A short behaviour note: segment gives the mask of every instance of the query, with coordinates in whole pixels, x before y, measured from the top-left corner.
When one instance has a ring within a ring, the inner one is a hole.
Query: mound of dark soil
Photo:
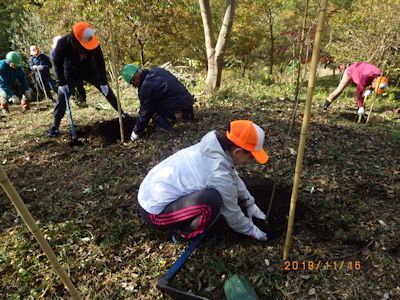
[[[108,145],[118,143],[120,140],[120,131],[119,118],[114,119],[101,122],[97,122],[92,125],[89,125],[79,128],[77,133],[79,138],[86,138],[90,142],[96,144],[101,144]],[[123,117],[124,138],[126,141],[130,139],[130,135],[137,119],[130,116]]]

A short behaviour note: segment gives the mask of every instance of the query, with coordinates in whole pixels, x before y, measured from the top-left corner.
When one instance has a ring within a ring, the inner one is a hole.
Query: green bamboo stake
[[[294,221],[296,205],[298,193],[300,178],[301,177],[303,161],[305,145],[307,139],[310,116],[311,116],[311,106],[316,77],[317,65],[318,65],[321,40],[327,7],[327,0],[322,0],[321,7],[319,12],[315,42],[312,55],[311,68],[308,83],[307,92],[307,96],[304,113],[297,158],[294,177],[290,206],[288,225],[284,248],[283,259],[287,260],[292,241],[292,236]]]
[[[8,177],[3,168],[0,165],[0,184],[6,193],[18,212],[24,222],[29,229],[32,233],[42,249],[48,258],[52,266],[63,282],[69,291],[73,299],[77,300],[81,299],[80,295],[67,274],[62,268],[58,260],[51,247],[43,235],[29,211]]]

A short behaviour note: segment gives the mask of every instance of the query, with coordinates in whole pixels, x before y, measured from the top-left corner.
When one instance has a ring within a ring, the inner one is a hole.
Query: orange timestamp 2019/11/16
[[[361,270],[362,266],[361,261],[357,260],[352,260],[346,261],[342,260],[336,261],[337,260],[329,261],[330,260],[322,261],[324,260],[314,261],[311,260],[307,261],[299,261],[295,260],[291,261],[288,260],[284,262],[284,271],[288,271],[307,270],[311,271],[324,270],[357,270],[355,271]]]

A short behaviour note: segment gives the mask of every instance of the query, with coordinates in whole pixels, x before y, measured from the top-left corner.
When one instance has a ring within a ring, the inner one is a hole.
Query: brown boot
[[[0,108],[2,113],[5,114],[9,113],[9,111],[8,104],[6,103],[0,103]]]
[[[30,104],[28,100],[24,99],[22,99],[21,102],[21,106],[24,111],[29,110],[30,108]]]

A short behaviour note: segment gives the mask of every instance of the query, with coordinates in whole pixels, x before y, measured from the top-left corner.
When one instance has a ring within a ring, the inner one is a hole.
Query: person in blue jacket
[[[15,103],[15,104],[20,103],[22,108],[24,111],[29,109],[29,103],[32,99],[33,95],[33,92],[30,88],[26,77],[23,71],[22,66],[22,58],[20,54],[14,51],[7,52],[6,58],[0,61],[0,108],[3,114],[9,113],[8,102]],[[12,89],[12,85],[18,80],[24,90],[24,94],[21,100],[19,98],[16,94],[16,92]]]
[[[71,91],[79,84],[83,81],[90,83],[100,91],[115,110],[118,111],[117,101],[116,97],[108,83],[103,54],[97,37],[91,25],[86,22],[79,22],[74,25],[71,32],[65,35],[58,40],[54,53],[54,65],[57,82],[59,86],[58,91],[57,99],[54,110],[54,122],[46,134],[50,137],[56,137],[60,134],[59,129],[60,123],[66,111],[66,104],[65,97],[70,95]]]
[[[138,88],[138,94],[140,102],[140,109],[137,117],[136,122],[131,134],[131,140],[133,141],[143,134],[146,127],[151,119],[162,129],[168,131],[172,128],[172,123],[175,122],[179,123],[183,120],[191,120],[194,118],[193,105],[195,101],[194,97],[190,94],[186,88],[174,75],[162,68],[156,67],[150,70],[146,69],[140,69],[136,64],[129,64],[124,66],[122,73],[122,77],[128,84],[132,84],[136,88]]]
[[[57,94],[57,87],[55,82],[52,78],[50,72],[51,67],[52,69],[52,64],[49,57],[45,54],[41,53],[37,45],[32,45],[30,48],[30,54],[29,65],[30,69],[34,72],[35,78],[37,85],[42,92],[46,94],[48,98],[52,101],[54,101],[51,91]]]

